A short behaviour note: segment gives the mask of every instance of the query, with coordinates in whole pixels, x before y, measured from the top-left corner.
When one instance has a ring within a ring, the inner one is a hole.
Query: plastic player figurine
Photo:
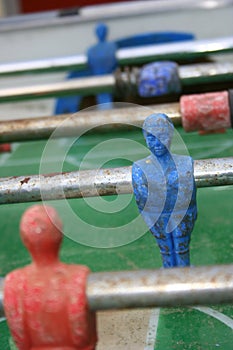
[[[87,52],[88,66],[93,75],[97,76],[112,73],[116,69],[117,65],[116,53],[117,49],[117,45],[113,42],[107,42],[106,40],[108,32],[107,26],[103,23],[99,23],[96,27],[96,35],[99,42],[95,45],[89,48]],[[101,93],[96,96],[98,104],[108,103],[112,103],[113,97],[112,99],[112,94],[108,93]]]
[[[189,246],[191,234],[197,217],[196,196],[196,190],[193,172],[193,161],[191,157],[187,156],[171,154],[169,151],[174,128],[168,117],[164,114],[151,114],[145,121],[143,125],[143,132],[148,148],[150,149],[151,155],[144,159],[140,160],[133,164],[132,177],[135,198],[140,212],[143,218],[157,242],[160,250],[164,267],[189,266],[190,262],[189,251]]]
[[[7,143],[3,144],[0,144],[0,153],[11,152],[11,144]]]
[[[23,215],[20,228],[22,241],[32,255],[32,263],[24,268],[16,270],[7,275],[4,288],[4,308],[11,333],[16,345],[19,350],[76,350],[94,350],[97,341],[95,314],[89,310],[86,297],[86,282],[89,271],[87,267],[79,265],[68,265],[58,261],[58,253],[62,238],[62,224],[58,215],[52,207],[32,206]]]
[[[141,97],[150,97],[176,93],[177,94],[181,92],[181,84],[179,76],[178,67],[177,63],[169,61],[164,61],[160,62],[156,62],[145,65],[140,71],[138,81],[138,92]]]

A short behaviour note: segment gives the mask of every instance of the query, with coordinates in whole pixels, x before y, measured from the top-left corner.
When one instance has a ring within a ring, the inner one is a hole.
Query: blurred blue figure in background
[[[187,156],[171,154],[169,151],[174,129],[173,125],[165,114],[151,114],[145,121],[143,125],[143,134],[151,155],[144,159],[138,161],[133,164],[132,173],[132,180],[135,198],[140,212],[143,218],[157,242],[160,250],[164,267],[178,267],[190,266],[189,246],[191,235],[197,215],[196,196],[196,190],[193,169],[193,161],[191,157]]]
[[[92,75],[103,75],[112,73],[117,67],[117,61],[116,57],[117,45],[113,42],[106,42],[108,31],[108,27],[103,23],[98,23],[95,30],[98,41],[98,43],[88,49],[87,54],[88,65]],[[96,97],[98,104],[108,103],[110,109],[113,98],[111,93],[99,93]]]
[[[118,49],[133,47],[142,47],[142,51],[144,46],[164,43],[184,41],[194,40],[195,36],[191,33],[181,32],[152,32],[133,35],[125,38],[115,40],[115,42],[107,42],[108,27],[103,23],[98,23],[95,30],[98,41],[98,43],[90,48],[87,53],[88,66],[85,70],[79,71],[72,71],[68,74],[66,79],[94,76],[99,75],[110,74],[117,68],[116,51]],[[166,71],[166,76],[164,80],[163,88],[167,88],[168,92],[173,92],[175,83],[176,91],[180,85],[178,74],[178,70],[173,68],[171,73],[167,74],[167,69],[163,64],[158,66],[160,70],[146,66],[139,80],[139,93],[140,95],[142,90],[142,96],[151,97],[153,91],[153,97],[157,90],[155,88],[155,78],[160,77],[165,68]],[[80,95],[60,97],[56,100],[55,109],[55,114],[74,113],[79,110],[84,96]],[[112,108],[112,103],[113,97],[111,93],[99,93],[96,97],[101,109],[102,108]],[[172,63],[171,63],[168,70],[170,70]],[[160,78],[158,82],[162,82]],[[178,79],[175,79],[177,75]]]
[[[117,63],[116,56],[117,45],[113,42],[107,42],[108,27],[104,23],[99,23],[96,27],[95,32],[98,39],[98,43],[88,49],[87,54],[88,68],[84,70],[80,71],[72,71],[68,74],[67,79],[79,78],[84,77],[103,75],[112,73],[117,67]],[[80,93],[80,95],[69,96],[65,97],[61,97],[57,99],[55,107],[55,114],[72,113],[79,111],[83,97]],[[96,99],[98,104],[100,104],[100,108],[112,108],[113,97],[111,93],[101,93],[96,95]]]
[[[170,61],[163,61],[159,62],[156,62],[148,64],[142,67],[139,74],[138,81],[138,92],[141,97],[147,97],[160,96],[168,94],[179,94],[181,91],[181,85],[178,68],[178,64],[174,62]]]
[[[56,114],[75,113],[80,110],[80,106],[82,102],[83,96],[81,95],[73,95],[71,96],[61,97],[57,98],[55,106],[55,110],[54,113]],[[91,76],[91,72],[86,69],[85,70],[79,71],[72,71],[68,74],[66,79],[70,79],[86,77]]]

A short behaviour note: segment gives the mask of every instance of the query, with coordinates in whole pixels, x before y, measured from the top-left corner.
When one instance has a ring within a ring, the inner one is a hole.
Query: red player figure
[[[0,144],[0,153],[9,152],[11,152],[11,144],[7,143],[3,144]]]
[[[20,230],[22,240],[32,257],[32,263],[24,268],[16,270],[7,275],[4,287],[4,309],[12,336],[19,350],[94,350],[97,341],[95,313],[89,310],[86,294],[86,284],[89,270],[86,266],[78,265],[68,265],[59,261],[58,256],[59,249],[62,239],[62,222],[53,207],[36,205],[29,208],[24,214],[21,221]]]

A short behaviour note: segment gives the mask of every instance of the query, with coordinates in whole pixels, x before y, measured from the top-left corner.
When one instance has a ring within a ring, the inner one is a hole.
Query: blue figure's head
[[[174,129],[173,125],[167,116],[168,115],[157,113],[159,114],[153,114],[146,118],[143,124],[143,134],[146,141],[148,147],[153,154],[157,157],[163,156],[169,151],[172,138]]]
[[[102,23],[98,23],[95,30],[96,34],[97,37],[100,42],[104,42],[106,39],[108,32],[108,26],[107,28],[106,24]]]

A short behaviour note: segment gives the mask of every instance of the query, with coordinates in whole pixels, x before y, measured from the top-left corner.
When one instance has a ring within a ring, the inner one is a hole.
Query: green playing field
[[[65,209],[63,201],[54,201],[50,203],[58,208],[64,223],[66,237],[61,252],[61,259],[67,262],[87,264],[92,271],[132,270],[143,268],[158,268],[162,265],[156,243],[149,232],[143,234],[135,233],[136,229],[134,219],[139,215],[132,195],[115,196],[96,198],[87,200],[77,199],[66,201]],[[11,154],[0,154],[1,177],[9,176],[38,174],[42,168],[51,172],[56,171],[58,163],[62,162],[62,171],[78,170],[80,166],[84,169],[90,169],[101,166],[112,167],[129,165],[134,161],[145,156],[147,152],[144,146],[144,141],[140,130],[126,132],[102,134],[91,134],[83,136],[77,141],[73,143],[74,139],[57,139],[53,145],[53,152],[48,152],[42,157],[46,142],[42,141],[17,144],[12,145],[14,150]],[[205,307],[180,309],[160,309],[154,318],[154,325],[153,341],[145,345],[145,349],[150,350],[154,348],[160,350],[183,349],[218,349],[231,350],[233,342],[233,306]],[[198,218],[192,235],[191,248],[191,263],[195,266],[227,263],[231,263],[233,259],[233,240],[232,236],[233,226],[233,186],[198,189]],[[22,266],[30,261],[28,254],[20,242],[18,231],[19,221],[23,211],[32,203],[25,204],[1,205],[0,210],[1,217],[0,226],[1,234],[0,275],[3,276],[11,270]],[[178,129],[190,154],[195,159],[233,156],[233,138],[232,131],[228,131],[224,134],[217,134],[201,136],[193,133],[185,134],[182,130]],[[0,349],[5,350],[10,349],[9,340],[9,333],[4,319],[0,324]],[[65,211],[71,211],[78,220],[71,221]],[[176,140],[174,149],[182,152],[181,142]],[[69,150],[65,157],[61,155],[67,147]],[[112,230],[118,226],[118,231]]]

